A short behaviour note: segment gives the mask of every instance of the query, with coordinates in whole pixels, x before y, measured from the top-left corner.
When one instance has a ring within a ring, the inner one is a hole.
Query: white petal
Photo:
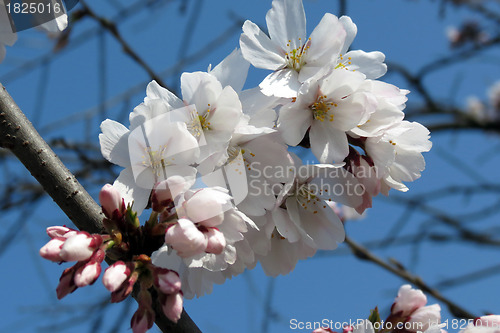
[[[291,221],[289,216],[285,210],[279,208],[272,211],[272,217],[278,231],[281,235],[287,239],[290,243],[296,242],[300,239],[300,235],[294,223]]]
[[[362,73],[356,72],[351,72],[341,68],[339,68],[332,71],[331,74],[324,78],[320,84],[320,88],[322,93],[328,97],[328,99],[332,99],[338,101],[347,96],[351,94],[359,88],[364,81],[365,77]]]
[[[347,64],[347,68],[352,71],[355,70],[365,74],[368,79],[376,79],[384,75],[387,71],[387,65],[383,63],[385,60],[385,56],[383,53],[376,51],[368,53],[360,50],[354,50],[356,51],[351,51],[344,55],[344,59],[348,58],[350,57],[351,64]]]
[[[231,86],[235,91],[242,91],[247,76],[250,63],[245,60],[240,49],[236,49],[213,69],[209,73],[215,76],[222,85],[223,87],[227,86]]]
[[[335,128],[327,121],[322,122],[317,120],[313,122],[309,135],[310,135],[311,149],[314,154],[320,163],[342,162],[349,153],[349,148],[346,132]]]
[[[240,47],[244,58],[254,66],[258,68],[273,70],[277,70],[285,65],[284,51],[263,32],[260,29],[257,25],[252,22],[247,20],[243,25],[243,32],[240,38]]]
[[[300,105],[292,105],[291,107],[285,108],[285,107],[280,110],[280,114],[278,120],[278,128],[284,140],[288,145],[295,146],[299,144],[304,137],[308,128],[309,128],[314,120],[311,111],[307,109],[303,109]]]
[[[285,68],[276,71],[268,75],[259,85],[263,94],[267,96],[271,96],[287,98],[292,98],[297,96],[297,92],[300,88],[300,83],[298,79],[298,73],[294,70]]]
[[[318,201],[316,205],[313,205],[312,202],[308,204],[306,209],[299,207],[300,216],[302,221],[306,221],[302,225],[307,234],[312,238],[319,249],[330,250],[336,249],[338,245],[337,243],[343,242],[345,238],[345,233],[343,225],[339,218],[327,204],[322,201]]]
[[[112,163],[124,167],[130,166],[130,160],[128,146],[128,142],[129,130],[120,123],[106,118],[101,124],[101,128],[102,134],[99,135],[99,140],[103,157]]]
[[[347,53],[348,49],[352,43],[357,33],[357,26],[353,23],[351,18],[348,16],[341,16],[339,20],[340,22],[343,26],[346,32],[346,36],[344,44],[342,49],[340,53],[344,55]]]
[[[318,25],[314,30],[310,36],[311,44],[307,52],[307,65],[311,64],[321,67],[337,59],[339,55],[346,36],[346,33],[342,25],[337,18],[337,17],[329,13],[326,13]]]
[[[210,123],[210,128],[216,130],[223,130],[233,132],[242,115],[242,107],[238,95],[232,87],[226,86],[219,95],[215,103],[215,109],[211,111],[207,118]]]
[[[142,103],[134,108],[133,112],[130,113],[129,117],[130,125],[130,129],[133,130],[148,121],[155,119],[155,121],[164,121],[165,117],[160,117],[166,114],[170,109],[166,103],[160,99],[151,100],[147,103]]]
[[[145,207],[146,207],[149,200],[150,195],[153,184],[148,188],[139,186],[136,182],[131,168],[128,168],[123,170],[113,184],[113,185],[120,193],[123,197],[126,205],[133,203],[133,210],[137,212],[138,215],[140,215]]]
[[[272,7],[266,15],[266,21],[270,37],[273,42],[281,46],[282,49],[287,49],[287,44],[290,43],[290,48],[294,49],[298,47],[299,37],[303,43],[305,41],[306,33],[306,20],[304,8],[301,0],[287,1],[289,0],[274,0],[272,3]]]

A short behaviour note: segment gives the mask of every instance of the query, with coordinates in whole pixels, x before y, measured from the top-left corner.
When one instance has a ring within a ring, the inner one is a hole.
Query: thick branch
[[[79,229],[92,233],[98,233],[102,231],[102,215],[100,207],[65,166],[32,125],[6,90],[4,86],[0,84],[0,146],[11,150],[37,180],[45,190]],[[158,306],[155,310],[156,314],[156,324],[163,332],[178,333],[196,333],[200,331],[184,310],[180,321],[175,325],[165,317],[162,311]]]

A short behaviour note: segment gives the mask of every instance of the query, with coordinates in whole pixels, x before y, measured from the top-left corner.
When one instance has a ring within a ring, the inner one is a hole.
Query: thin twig
[[[411,283],[436,299],[446,304],[450,312],[455,316],[460,318],[471,319],[477,318],[477,316],[471,313],[442,295],[439,291],[429,286],[419,277],[413,274],[402,267],[388,263],[374,254],[348,237],[346,237],[345,241],[351,249],[354,255],[363,260],[368,260]]]
[[[120,34],[116,25],[114,22],[107,19],[98,15],[82,0],[80,2],[84,9],[85,13],[90,17],[94,19],[100,24],[102,28],[106,29],[117,41],[122,47],[124,53],[128,54],[133,60],[147,72],[150,77],[163,87],[168,88],[159,75],[157,75],[153,69],[139,56],[125,40]]]

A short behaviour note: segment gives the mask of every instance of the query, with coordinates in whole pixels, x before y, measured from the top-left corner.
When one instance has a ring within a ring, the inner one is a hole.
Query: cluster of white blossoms
[[[422,152],[430,151],[429,131],[419,123],[403,120],[407,91],[378,80],[386,71],[383,53],[348,50],[358,30],[349,17],[326,14],[307,38],[305,13],[301,0],[274,0],[266,18],[269,36],[251,21],[244,23],[239,47],[219,64],[205,72],[182,73],[180,98],[154,81],[148,85],[145,100],[130,113],[130,128],[111,120],[102,122],[100,140],[102,153],[107,160],[124,168],[113,185],[138,214],[152,206],[155,221],[165,226],[165,244],[151,254],[152,264],[180,273],[184,297],[200,296],[211,291],[213,285],[253,267],[260,262],[266,273],[272,276],[289,273],[299,260],[313,256],[317,250],[333,250],[344,240],[345,234],[339,208],[344,205],[361,213],[372,204],[372,198],[380,193],[387,195],[391,188],[401,191],[409,190],[404,183],[416,180],[425,166]],[[250,65],[271,71],[257,88],[243,90]],[[309,148],[319,164],[305,164],[289,149],[294,146]],[[163,212],[156,209],[161,196],[166,198]]]
[[[427,298],[423,292],[418,289],[414,289],[409,285],[404,285],[399,288],[398,295],[391,306],[389,316],[382,321],[377,307],[371,311],[369,319],[365,320],[360,319],[354,322],[351,320],[342,327],[338,327],[338,323],[334,323],[323,322],[323,326],[314,330],[312,333],[335,333],[334,329],[342,329],[342,333],[379,333],[384,332],[388,333],[393,332],[420,333],[447,333],[449,329],[456,331],[460,330],[459,333],[500,333],[500,315],[488,315],[472,319],[458,319],[441,321],[441,307],[437,304],[427,305]]]

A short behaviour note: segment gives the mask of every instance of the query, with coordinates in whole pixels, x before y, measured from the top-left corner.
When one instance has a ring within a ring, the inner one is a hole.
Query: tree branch
[[[102,229],[102,222],[103,216],[100,207],[82,186],[75,177],[65,166],[36,130],[17,105],[3,85],[0,84],[0,147],[10,149],[37,180],[68,217],[79,229],[92,233],[100,233]],[[165,317],[160,307],[156,307],[156,324],[163,332],[178,333],[194,333],[201,332],[184,310],[178,323],[174,324]]]
[[[476,316],[445,297],[437,290],[426,284],[422,279],[403,268],[398,265],[392,265],[375,255],[365,248],[348,237],[346,237],[345,241],[352,251],[354,255],[363,260],[368,260],[411,283],[430,295],[447,305],[450,312],[455,316],[460,318],[471,319],[478,318]]]

